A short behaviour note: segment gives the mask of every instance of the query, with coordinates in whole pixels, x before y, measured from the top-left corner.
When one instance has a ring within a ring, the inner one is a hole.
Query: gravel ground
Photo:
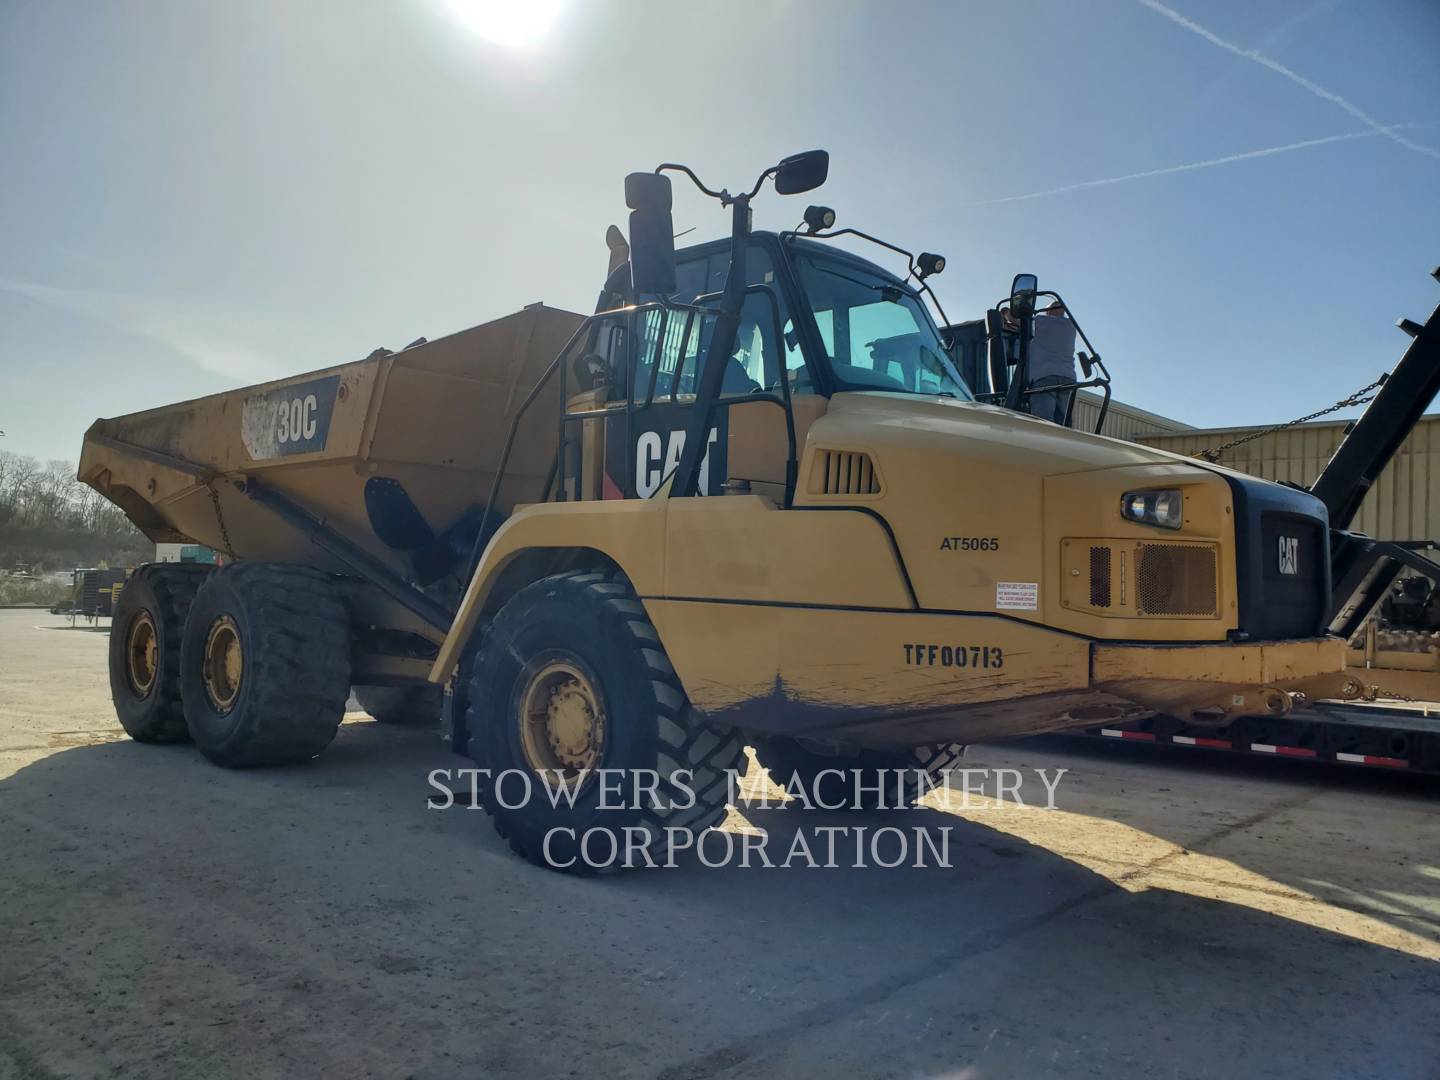
[[[862,819],[949,840],[950,867],[709,869],[690,859],[676,868],[585,880],[550,874],[512,858],[477,810],[427,811],[429,770],[462,765],[432,733],[382,728],[355,712],[325,755],[305,767],[230,773],[207,765],[190,746],[146,747],[125,740],[109,704],[104,634],[38,612],[0,611],[0,1077],[626,1077],[1216,1077],[1440,1077],[1440,784],[1407,777],[1055,740],[973,748],[969,768],[1066,769],[1052,810],[999,807],[988,797]],[[766,829],[777,858],[822,826],[857,824],[855,817],[759,806],[767,782],[755,766],[726,830]],[[1033,776],[1020,791],[1032,803],[1045,797]]]

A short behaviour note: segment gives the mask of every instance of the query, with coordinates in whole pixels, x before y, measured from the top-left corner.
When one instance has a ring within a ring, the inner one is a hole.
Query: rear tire
[[[314,758],[332,741],[342,719],[350,688],[350,641],[347,609],[328,575],[309,568],[282,564],[236,563],[222,567],[207,579],[190,606],[181,653],[181,684],[186,724],[196,745],[209,760],[226,768],[293,763]]]
[[[189,737],[181,701],[181,641],[188,609],[210,568],[192,564],[159,564],[142,565],[126,581],[113,615],[109,643],[109,675],[113,702],[122,727],[133,740],[144,743],[166,743],[186,741]]]
[[[754,747],[757,758],[777,785],[785,789],[797,784],[814,805],[826,808],[860,810],[899,809],[910,805],[925,794],[927,783],[939,786],[943,774],[955,766],[963,755],[965,746],[957,743],[920,746],[907,750],[856,749],[827,753],[820,747],[811,747],[789,737],[774,737],[757,740]]]
[[[468,693],[469,756],[492,776],[480,780],[480,799],[494,826],[515,853],[540,866],[582,874],[608,872],[635,865],[665,865],[677,840],[694,839],[725,817],[732,773],[743,771],[743,744],[735,730],[712,727],[692,708],[647,613],[622,574],[584,571],[544,578],[517,592],[495,616],[476,655]],[[571,806],[563,796],[552,801],[540,776],[552,768],[589,771]],[[637,798],[632,783],[658,773],[655,797]],[[529,776],[531,797],[524,801],[520,781],[499,779],[506,772],[523,772]],[[598,769],[611,770],[611,794],[604,798]]]
[[[421,727],[438,725],[443,704],[443,687],[437,685],[425,686],[387,686],[366,685],[354,687],[354,694],[362,709],[379,723],[396,726]]]

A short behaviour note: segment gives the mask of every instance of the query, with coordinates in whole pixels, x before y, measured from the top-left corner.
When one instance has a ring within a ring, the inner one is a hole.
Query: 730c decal
[[[984,668],[997,669],[1003,667],[1004,656],[1000,646],[916,644],[904,644],[905,661],[908,666],[934,666],[962,668]]]

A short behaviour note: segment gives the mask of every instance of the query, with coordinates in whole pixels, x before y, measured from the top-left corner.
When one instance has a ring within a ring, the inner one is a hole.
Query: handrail
[[[646,310],[662,309],[662,317],[653,351],[652,371],[643,400],[637,400],[635,393],[638,361],[641,350],[633,345],[627,349],[624,402],[572,411],[565,407],[562,392],[560,454],[566,444],[566,426],[577,421],[625,416],[627,447],[633,440],[633,417],[655,406],[657,375],[666,340],[671,311],[685,311],[687,315],[678,349],[677,364],[669,387],[668,405],[686,408],[693,407],[693,401],[680,400],[679,386],[684,370],[685,353],[695,324],[694,317],[717,314],[704,303],[721,294],[711,293],[698,296],[689,304],[650,303],[617,310],[632,315]],[[773,338],[777,351],[776,366],[779,377],[779,393],[769,390],[718,398],[714,407],[727,408],[740,403],[765,401],[779,406],[785,413],[787,446],[785,507],[792,505],[798,472],[796,436],[790,388],[783,356],[783,327],[780,321],[780,304],[772,288],[761,282],[746,287],[745,294],[762,294],[769,304]],[[695,357],[698,366],[700,356]]]
[[[500,488],[503,483],[519,425],[529,408],[539,396],[544,387],[583,333],[598,319],[613,312],[591,314],[585,318],[536,382],[518,408],[512,421],[475,539],[468,564],[466,578],[472,576],[480,558],[489,520],[493,512]]]
[[[557,448],[557,454],[564,454],[564,395],[565,373],[562,363],[585,332],[597,323],[619,316],[632,315],[637,312],[654,308],[686,308],[692,305],[666,304],[651,301],[645,304],[627,305],[587,315],[532,387],[514,414],[479,525],[470,556],[467,578],[478,564],[487,527],[508,469],[509,461],[520,423],[550,379],[560,370],[562,383],[561,404],[562,419],[560,444]],[[563,473],[560,479],[563,486]]]

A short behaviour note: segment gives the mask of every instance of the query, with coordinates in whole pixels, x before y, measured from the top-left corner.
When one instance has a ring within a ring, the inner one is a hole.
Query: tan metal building
[[[1380,540],[1440,539],[1440,415],[1427,415],[1421,420],[1367,496],[1352,527]],[[1343,438],[1347,421],[1313,422],[1269,434],[1222,452],[1218,463],[1265,479],[1311,486]],[[1141,443],[1185,455],[1219,446],[1261,428],[1190,429],[1177,433],[1144,433],[1129,437]]]
[[[1101,434],[1116,438],[1138,441],[1141,436],[1162,433],[1175,433],[1193,430],[1189,425],[1112,399]],[[1073,414],[1073,429],[1093,433],[1103,398],[1089,391],[1078,391]]]

